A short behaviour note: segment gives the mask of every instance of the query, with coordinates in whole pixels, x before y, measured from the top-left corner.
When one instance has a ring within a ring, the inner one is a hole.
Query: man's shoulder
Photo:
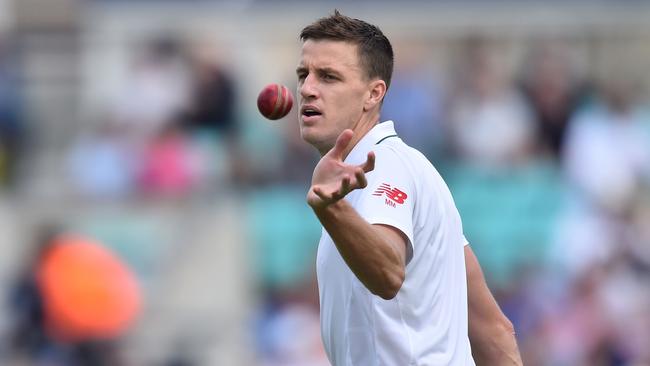
[[[378,161],[381,157],[394,162],[398,162],[404,165],[412,166],[417,169],[428,169],[429,167],[433,168],[432,163],[427,159],[425,155],[418,150],[406,144],[400,139],[389,139],[384,143],[374,146],[374,151]]]

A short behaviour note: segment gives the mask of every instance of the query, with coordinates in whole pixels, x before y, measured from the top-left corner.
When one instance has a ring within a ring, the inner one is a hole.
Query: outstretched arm
[[[399,230],[390,226],[369,224],[347,201],[341,199],[353,190],[367,186],[366,173],[374,169],[374,153],[369,153],[366,163],[358,166],[343,163],[343,153],[350,142],[352,135],[352,130],[345,130],[338,138],[334,147],[321,158],[314,171],[311,187],[307,195],[307,200],[318,218],[333,240],[339,252],[348,266],[360,281],[373,293],[385,299],[393,298],[399,290],[404,280],[407,242],[406,236]]]
[[[469,336],[472,350],[472,354],[477,366],[490,365],[523,365],[516,341],[513,325],[503,313],[488,288],[483,274],[477,259],[469,245],[465,245],[465,259],[468,289],[469,327]]]

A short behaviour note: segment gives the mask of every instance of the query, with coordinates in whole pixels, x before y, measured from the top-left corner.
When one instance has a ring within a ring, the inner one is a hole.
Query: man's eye
[[[324,80],[336,80],[335,76],[334,76],[330,74],[324,74],[323,77]]]

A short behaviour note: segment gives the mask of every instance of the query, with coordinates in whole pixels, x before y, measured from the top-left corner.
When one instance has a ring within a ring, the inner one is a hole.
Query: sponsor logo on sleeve
[[[401,190],[386,183],[382,183],[371,195],[378,196],[385,196],[385,203],[390,206],[396,207],[396,204],[403,204],[408,196],[405,192]]]

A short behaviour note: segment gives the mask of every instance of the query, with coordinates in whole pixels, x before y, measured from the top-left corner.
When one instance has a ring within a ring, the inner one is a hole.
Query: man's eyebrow
[[[319,68],[318,71],[321,72],[334,74],[338,75],[341,73],[336,70],[332,68],[326,67],[322,68]]]
[[[328,67],[324,67],[320,68],[317,68],[316,72],[323,73],[329,73],[333,74],[340,75],[340,72],[332,68]],[[298,66],[296,69],[296,74],[308,71],[308,68],[303,66]]]

